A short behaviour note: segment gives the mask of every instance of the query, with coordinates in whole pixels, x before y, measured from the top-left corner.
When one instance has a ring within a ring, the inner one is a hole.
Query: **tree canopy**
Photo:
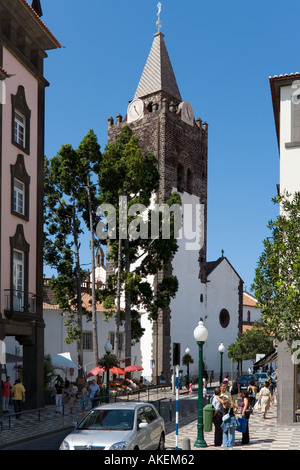
[[[292,198],[288,193],[275,198],[274,202],[280,205],[280,214],[276,220],[271,220],[268,225],[272,235],[264,240],[264,250],[259,259],[252,287],[261,309],[263,323],[270,333],[280,341],[286,340],[290,345],[295,340],[299,339],[300,305],[300,193],[295,193]]]
[[[229,345],[228,348],[228,358],[236,361],[251,360],[256,360],[256,354],[267,354],[272,351],[273,347],[273,343],[265,329],[258,324],[256,324],[245,332],[239,334],[236,342]]]

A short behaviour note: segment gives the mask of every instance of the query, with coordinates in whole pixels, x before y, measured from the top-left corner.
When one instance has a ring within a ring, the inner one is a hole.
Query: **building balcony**
[[[4,313],[7,318],[16,317],[20,318],[20,317],[24,318],[35,316],[37,312],[37,295],[31,292],[12,289],[4,289],[5,302]]]

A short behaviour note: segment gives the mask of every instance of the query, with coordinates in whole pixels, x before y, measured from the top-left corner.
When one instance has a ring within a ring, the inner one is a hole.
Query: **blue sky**
[[[299,30],[296,19],[300,17],[300,1],[258,0],[203,1],[199,0],[161,0],[162,6],[161,21],[166,43],[182,98],[192,104],[195,115],[208,123],[208,261],[216,260],[222,251],[244,281],[246,288],[250,289],[258,259],[263,249],[262,239],[270,235],[267,224],[270,219],[277,217],[278,209],[272,202],[279,179],[279,159],[268,76],[299,72],[298,58]],[[43,21],[65,48],[49,52],[45,64],[45,75],[50,84],[46,91],[46,129],[45,154],[49,158],[55,155],[63,144],[71,144],[76,148],[89,129],[94,129],[103,151],[107,142],[107,119],[120,113],[125,117],[128,103],[133,97],[151,47],[156,28],[158,0],[112,0],[108,2],[97,0],[42,0]],[[82,262],[89,262],[89,252],[83,253]]]

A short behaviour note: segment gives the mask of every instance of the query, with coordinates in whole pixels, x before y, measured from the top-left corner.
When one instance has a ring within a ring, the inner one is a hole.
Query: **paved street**
[[[235,433],[236,441],[236,445],[232,450],[296,450],[300,450],[300,422],[290,426],[277,426],[277,407],[272,405],[266,419],[263,419],[261,411],[255,411],[249,420],[250,444],[241,446],[242,433],[238,432]],[[231,449],[219,447],[214,447],[214,429],[210,432],[205,432],[204,437],[208,447],[201,449],[193,447],[197,437],[197,420],[188,423],[186,418],[180,421],[178,436],[178,448],[182,448],[183,443],[185,439],[189,439],[191,450],[211,450],[226,451]],[[168,448],[175,448],[176,438],[175,429],[167,434],[166,444]]]
[[[47,407],[39,417],[36,413],[24,413],[20,420],[16,420],[13,416],[9,421],[7,415],[2,422],[0,448],[10,450],[18,448],[32,450],[57,450],[60,442],[71,427],[73,421],[80,420],[82,416],[77,402],[77,411],[71,416],[67,408],[63,417],[55,413],[55,407]],[[175,398],[169,389],[164,392],[155,393],[152,399],[161,399],[160,410],[165,417],[166,425],[166,450],[176,450],[176,442],[179,451],[184,447],[185,451],[189,443],[192,451],[199,450],[215,450],[220,451],[229,450],[219,447],[214,447],[214,429],[210,432],[205,432],[205,440],[208,446],[198,450],[194,446],[197,436],[197,391],[190,397],[187,393],[180,395],[179,404],[179,420],[178,433],[176,437],[175,408]],[[263,419],[261,412],[257,411],[251,416],[249,424],[250,434],[250,445],[241,445],[241,433],[236,432],[236,445],[232,450],[300,450],[300,423],[288,426],[277,426],[277,410],[276,406],[272,406],[269,411],[267,419]],[[39,435],[41,439],[33,439]],[[169,405],[172,405],[172,411],[170,411]],[[10,421],[10,430],[7,426]]]

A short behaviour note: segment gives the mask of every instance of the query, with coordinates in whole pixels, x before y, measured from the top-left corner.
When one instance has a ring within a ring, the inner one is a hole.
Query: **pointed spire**
[[[32,6],[33,10],[37,13],[39,17],[43,16],[43,14],[41,6],[40,0],[33,0],[32,2]]]
[[[134,98],[141,98],[157,92],[162,91],[167,93],[178,100],[182,101],[178,86],[172,66],[165,43],[163,34],[159,32],[154,35],[154,40],[141,78],[137,89]]]

